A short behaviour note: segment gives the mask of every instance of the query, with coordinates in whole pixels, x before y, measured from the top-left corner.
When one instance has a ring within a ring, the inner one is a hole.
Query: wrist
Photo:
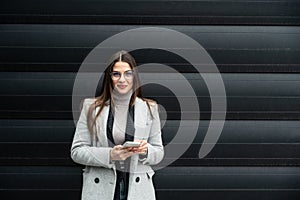
[[[148,153],[148,149],[146,149],[144,153],[140,154],[143,155],[147,155]]]
[[[147,149],[145,153],[139,154],[139,159],[141,160],[145,160],[148,156],[148,152]]]
[[[114,154],[111,148],[110,153],[110,162],[113,162],[115,159]]]

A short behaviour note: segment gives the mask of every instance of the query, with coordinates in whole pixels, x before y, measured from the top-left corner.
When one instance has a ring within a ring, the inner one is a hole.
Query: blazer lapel
[[[107,120],[109,112],[110,105],[109,107],[109,105],[104,107],[102,111],[96,121],[97,129],[97,136],[101,147],[109,147],[106,133],[107,125]],[[98,106],[96,109],[96,114],[100,108]]]
[[[134,139],[140,140],[145,139],[146,135],[145,136],[145,131],[147,120],[147,112],[148,112],[146,103],[142,100],[138,98],[136,98],[135,109],[134,123],[135,131],[135,135]]]
[[[139,98],[136,98],[134,115],[134,122],[135,132],[134,139],[141,140],[146,138],[147,137],[145,131],[147,120],[147,114],[148,110],[147,106],[145,102]],[[110,106],[108,105],[109,106],[105,106],[96,121],[97,133],[98,138],[100,145],[104,147],[109,147],[106,133],[107,127],[107,121],[109,113],[109,110]],[[98,106],[96,109],[96,113],[98,112],[99,108]]]
[[[134,119],[135,132],[134,139],[137,140],[142,140],[147,138],[147,134],[145,130],[146,129],[147,117],[147,112],[148,112],[146,103],[142,100],[138,98],[136,98],[135,107],[135,114]],[[135,173],[138,162],[139,155],[134,155],[131,157],[130,170],[131,173]],[[131,184],[132,182],[132,176],[129,181]]]

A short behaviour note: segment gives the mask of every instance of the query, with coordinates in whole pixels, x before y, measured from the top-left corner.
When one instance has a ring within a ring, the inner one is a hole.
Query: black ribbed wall
[[[200,43],[208,52],[213,59],[222,75],[227,95],[227,104],[228,108],[224,129],[215,147],[204,159],[198,159],[198,153],[206,133],[211,115],[210,97],[204,81],[185,60],[166,51],[145,49],[132,52],[139,64],[148,63],[159,63],[168,65],[182,73],[194,89],[200,103],[201,119],[197,135],[189,149],[176,161],[170,166],[156,172],[154,179],[158,199],[209,199],[213,200],[264,199],[296,200],[300,198],[300,54],[300,2],[293,0],[202,0],[180,1],[165,0],[147,1],[140,0],[128,1],[67,0],[39,1],[33,0],[23,1],[19,0],[9,1],[5,0],[0,3],[0,187],[0,199],[60,199],[69,200],[80,199],[81,187],[81,167],[70,160],[70,148],[75,128],[72,117],[72,91],[76,73],[84,59],[92,49],[105,39],[120,32],[134,28],[149,26],[170,28],[182,32]],[[153,84],[144,87],[145,95],[156,100],[166,108],[168,115],[168,120],[163,128],[163,139],[165,145],[169,143],[178,129],[181,114],[188,121],[200,120],[192,109],[180,114],[175,96],[165,88]],[[174,80],[174,73],[161,79]],[[191,97],[183,96],[184,100],[188,102]]]

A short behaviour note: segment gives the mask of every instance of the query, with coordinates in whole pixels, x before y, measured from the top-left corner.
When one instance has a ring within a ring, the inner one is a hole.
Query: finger
[[[140,151],[144,151],[148,149],[148,145],[147,144],[143,146],[141,146],[133,150],[135,152]]]
[[[134,140],[135,142],[139,142],[141,144],[146,140]]]
[[[124,149],[128,150],[126,151],[130,151],[135,147],[128,147]]]
[[[135,154],[146,154],[148,152],[146,151],[139,151],[135,152]]]
[[[139,149],[135,151],[132,151],[137,154],[142,154],[147,152],[147,148],[142,148],[144,149]]]
[[[141,146],[143,146],[147,145],[147,141],[146,140],[142,140],[141,143],[140,147]]]
[[[120,151],[120,153],[126,153],[131,152],[126,148],[122,148]]]
[[[117,145],[113,147],[117,150],[123,149],[122,148],[122,146],[121,145]]]
[[[147,148],[142,148],[144,149],[141,149],[138,151],[143,153],[147,151]]]
[[[138,148],[138,150],[144,150],[148,149],[148,144],[145,144],[145,145]]]
[[[126,152],[128,153],[124,153],[123,156],[127,158],[133,155],[135,153],[131,152]]]

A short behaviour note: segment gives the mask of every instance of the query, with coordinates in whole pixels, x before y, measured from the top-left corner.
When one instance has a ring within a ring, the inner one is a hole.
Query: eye
[[[125,77],[128,78],[132,78],[133,76],[133,71],[131,70],[125,72]]]
[[[115,78],[119,78],[121,76],[120,72],[114,71],[115,72],[111,72],[111,76]]]

